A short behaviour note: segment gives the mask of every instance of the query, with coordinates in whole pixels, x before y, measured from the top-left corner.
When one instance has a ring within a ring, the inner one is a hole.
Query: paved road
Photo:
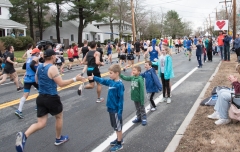
[[[90,90],[84,90],[83,94],[80,98],[77,94],[78,85],[71,87],[63,90],[59,92],[64,108],[64,119],[63,134],[68,134],[70,138],[70,141],[60,146],[54,146],[55,134],[55,121],[54,117],[50,116],[46,127],[42,130],[29,137],[27,141],[25,151],[30,152],[90,152],[107,139],[113,132],[112,128],[110,126],[109,117],[106,111],[105,103],[96,103],[96,89]],[[205,63],[203,68],[197,70],[174,90],[172,94],[172,103],[170,104],[162,103],[158,105],[158,110],[148,114],[148,125],[144,127],[140,125],[134,125],[124,133],[124,139],[125,143],[123,152],[144,152],[148,151],[155,152],[164,151],[194,103],[199,95],[204,86],[219,63],[219,58],[214,57],[212,63]],[[31,100],[26,102],[23,109],[24,119],[18,119],[14,114],[15,109],[16,111],[18,105],[14,105],[6,108],[0,109],[0,123],[0,152],[10,152],[14,151],[15,137],[17,131],[25,131],[32,123],[36,122],[35,99]],[[173,85],[189,72],[197,66],[197,61],[195,55],[190,63],[183,53],[173,55],[173,62],[175,77],[171,82]],[[124,82],[125,88],[125,99],[123,115],[124,123],[125,123],[133,118],[135,114],[135,108],[133,103],[130,99],[130,83]],[[1,97],[0,106],[4,103],[10,102],[21,97],[23,93],[16,93],[14,84],[8,84],[0,86],[0,93]],[[75,67],[75,71],[66,72],[63,78],[65,79],[73,77],[80,72],[81,67]],[[103,87],[102,97],[106,98],[107,94],[107,87]],[[108,66],[107,64],[106,66],[101,68],[102,73],[107,72]],[[32,88],[31,93],[34,97],[37,91]],[[125,74],[130,76],[130,69]],[[150,104],[146,99],[146,105]],[[143,63],[140,67],[144,68]],[[109,150],[108,146],[105,151]]]

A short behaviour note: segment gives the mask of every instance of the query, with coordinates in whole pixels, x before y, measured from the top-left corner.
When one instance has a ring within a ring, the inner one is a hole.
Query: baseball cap
[[[38,48],[34,48],[31,53],[31,54],[40,53],[40,50]]]
[[[123,44],[125,44],[125,42],[121,42],[121,46]]]
[[[56,52],[55,51],[51,49],[48,49],[44,51],[44,57],[51,57],[52,55],[56,55]]]

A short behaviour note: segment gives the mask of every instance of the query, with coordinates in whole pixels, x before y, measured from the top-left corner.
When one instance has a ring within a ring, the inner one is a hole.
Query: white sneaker
[[[156,111],[156,108],[151,108],[150,110],[153,112],[154,111]]]
[[[99,103],[103,102],[104,100],[104,98],[98,98],[96,102]]]
[[[213,114],[209,115],[208,116],[209,119],[220,119],[220,117],[217,111],[216,110]]]
[[[167,100],[167,104],[170,104],[171,102],[171,98],[168,97]]]
[[[160,103],[168,101],[167,100],[167,98],[163,97],[160,101]]]
[[[220,119],[214,122],[216,123],[214,124],[219,125],[223,125],[227,124],[231,122],[231,119]]]

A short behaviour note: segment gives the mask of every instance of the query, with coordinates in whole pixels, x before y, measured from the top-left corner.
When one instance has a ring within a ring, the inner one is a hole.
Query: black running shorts
[[[79,58],[79,56],[73,56],[73,59],[77,58],[78,60]]]
[[[133,54],[128,54],[127,56],[127,60],[134,60],[134,58]]]
[[[69,62],[74,62],[74,59],[72,58],[68,58]]]
[[[115,131],[121,131],[122,129],[122,120],[119,120],[118,118],[118,114],[116,113],[109,113],[111,125]]]
[[[25,83],[24,81],[24,93],[28,92],[29,94],[31,87],[32,86],[34,86],[38,91],[38,84],[35,82],[29,83]]]
[[[92,73],[95,77],[96,76],[101,78],[101,74],[98,67],[93,68],[89,67],[87,69],[87,74],[88,76],[92,76]],[[89,84],[90,83],[94,82],[94,80],[89,80]]]
[[[41,117],[44,116],[49,113],[53,116],[58,114],[62,112],[63,110],[63,106],[60,100],[60,97],[57,95],[50,95],[44,94],[46,95],[41,94],[37,97],[36,101],[37,107],[37,117]]]
[[[140,52],[140,48],[136,48],[136,52]]]
[[[126,55],[120,55],[120,60],[126,60]]]

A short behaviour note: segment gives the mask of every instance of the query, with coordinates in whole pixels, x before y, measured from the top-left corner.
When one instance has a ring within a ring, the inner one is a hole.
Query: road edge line
[[[174,136],[169,144],[166,149],[165,152],[175,152],[186,130],[191,121],[197,110],[205,94],[213,79],[219,70],[219,69],[221,65],[222,61],[221,61],[216,68],[215,72],[212,75],[206,84],[199,96],[192,107],[188,114],[185,118],[181,125]]]

